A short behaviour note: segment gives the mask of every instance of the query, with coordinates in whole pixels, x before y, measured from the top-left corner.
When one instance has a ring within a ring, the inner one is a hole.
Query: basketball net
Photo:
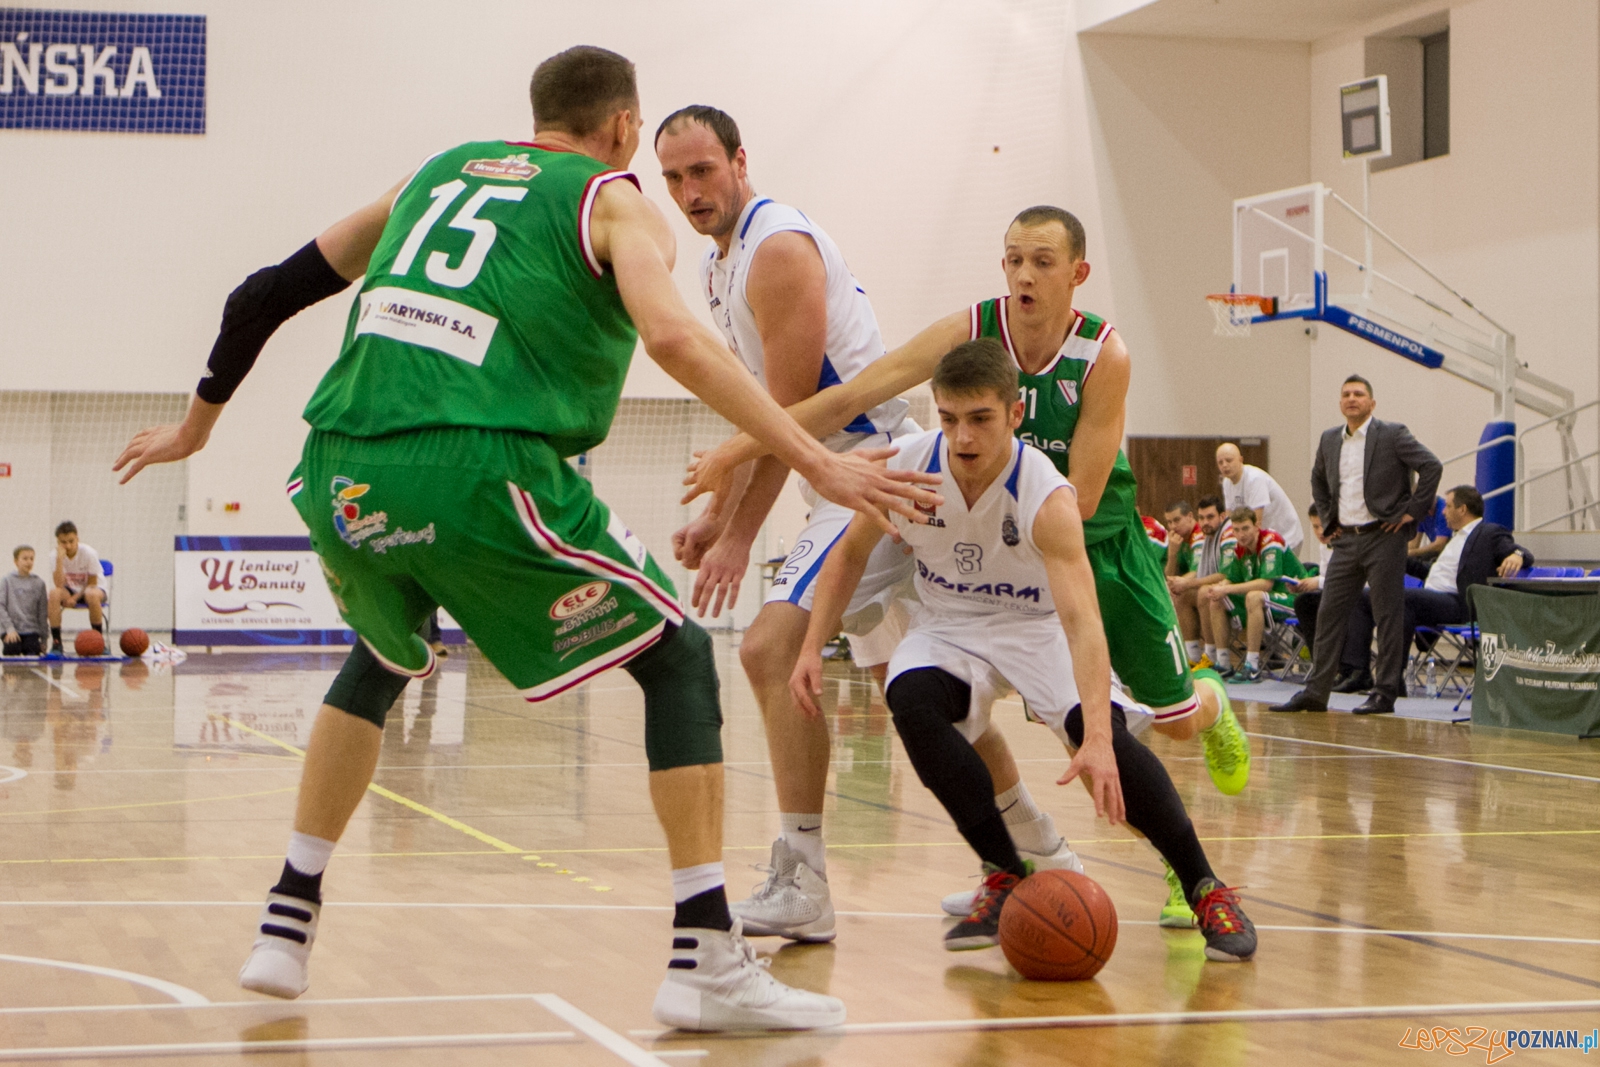
[[[1213,311],[1215,320],[1214,332],[1217,336],[1230,337],[1246,337],[1250,335],[1252,322],[1255,317],[1262,315],[1272,315],[1276,313],[1276,298],[1249,294],[1224,293],[1207,295],[1206,299]]]

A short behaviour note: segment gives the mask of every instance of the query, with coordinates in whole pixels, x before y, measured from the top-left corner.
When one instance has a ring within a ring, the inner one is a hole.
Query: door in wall
[[[1222,493],[1215,457],[1217,446],[1230,441],[1238,445],[1245,462],[1267,470],[1269,450],[1267,437],[1180,436],[1130,436],[1127,440],[1127,456],[1138,483],[1137,503],[1141,512],[1159,519],[1169,504],[1181,499],[1195,505],[1202,496]]]

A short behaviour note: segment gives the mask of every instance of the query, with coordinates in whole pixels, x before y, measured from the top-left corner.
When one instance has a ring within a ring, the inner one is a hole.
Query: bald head
[[[1216,455],[1216,462],[1220,475],[1230,483],[1237,483],[1242,476],[1243,464],[1242,454],[1236,445],[1229,443],[1224,443],[1217,448]]]

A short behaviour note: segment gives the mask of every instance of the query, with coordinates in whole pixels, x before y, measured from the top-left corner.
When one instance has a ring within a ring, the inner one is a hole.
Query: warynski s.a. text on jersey
[[[1031,537],[1036,514],[1050,494],[1070,485],[1044,454],[1017,441],[1005,469],[969,509],[949,469],[948,444],[941,431],[929,431],[898,440],[899,453],[888,461],[894,469],[915,469],[944,475],[937,489],[946,502],[928,514],[929,524],[914,523],[897,514],[892,517],[915,557],[917,591],[926,611],[945,615],[978,616],[999,612],[1042,617],[1054,615],[1055,605],[1048,586],[1043,556]]]
[[[362,438],[431,427],[475,427],[541,434],[562,457],[576,454],[598,445],[610,428],[638,335],[622,304],[614,277],[595,256],[589,229],[590,214],[601,187],[613,179],[638,180],[582,154],[527,143],[491,141],[463,144],[427,159],[397,198],[350,314],[342,350],[308,404],[304,417],[316,428]]]
[[[1023,422],[1016,436],[1047,454],[1064,477],[1068,472],[1069,451],[1079,417],[1083,389],[1103,346],[1114,329],[1101,318],[1079,312],[1055,357],[1036,375],[1022,371],[1010,334],[1007,320],[1009,296],[975,303],[970,310],[970,338],[993,337],[1000,340],[1018,367],[1020,395],[1024,405]],[[1095,543],[1125,530],[1130,522],[1137,522],[1136,480],[1125,456],[1119,449],[1109,479],[1094,515],[1084,525],[1086,542]]]
[[[886,352],[871,304],[832,239],[798,210],[764,198],[753,198],[741,212],[726,256],[712,243],[701,260],[702,284],[715,324],[727,342],[765,388],[768,384],[762,342],[746,293],[750,265],[760,244],[775,233],[791,231],[807,234],[816,245],[826,269],[827,334],[818,390],[849,381]],[[856,416],[848,426],[822,441],[832,451],[846,451],[867,435],[898,432],[909,405],[897,397]]]

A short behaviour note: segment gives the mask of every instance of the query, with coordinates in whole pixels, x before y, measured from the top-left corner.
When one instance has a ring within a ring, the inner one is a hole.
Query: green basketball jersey
[[[1082,389],[1112,328],[1105,320],[1080,312],[1055,358],[1038,374],[1020,373],[1020,394],[1024,404],[1023,422],[1018,432],[1019,438],[1047,453],[1063,476],[1068,476],[1069,451],[1079,416]],[[1123,452],[1119,449],[1109,479],[1094,516],[1085,523],[1086,543],[1095,543],[1128,529],[1130,522],[1137,524],[1136,480]],[[971,338],[992,337],[999,339],[1016,362],[1016,356],[1007,325],[1008,296],[976,303],[971,310]]]
[[[1294,553],[1277,532],[1269,529],[1260,529],[1254,553],[1247,553],[1240,547],[1234,557],[1221,570],[1228,582],[1237,584],[1259,579],[1268,579],[1274,581],[1273,593],[1284,591],[1276,582],[1281,578],[1298,579],[1306,576],[1307,572]]]
[[[605,181],[636,178],[584,155],[517,142],[473,142],[439,153],[425,162],[398,196],[352,308],[340,354],[310,400],[304,416],[316,429],[364,438],[432,427],[473,427],[541,434],[562,457],[583,452],[605,439],[638,338],[613,279],[596,257],[589,239],[589,213]]]

